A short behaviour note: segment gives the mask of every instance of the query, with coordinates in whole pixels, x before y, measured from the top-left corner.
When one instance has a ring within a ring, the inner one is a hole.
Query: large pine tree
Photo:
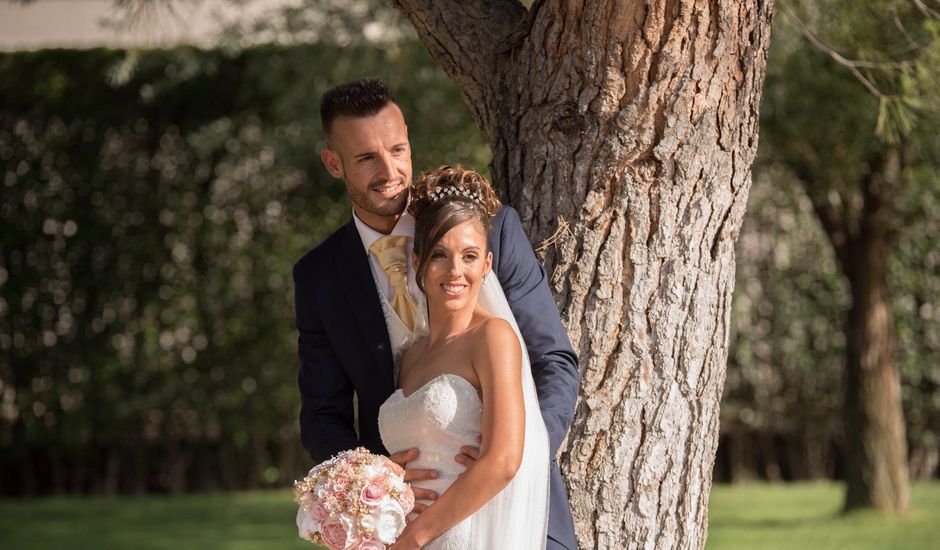
[[[758,116],[774,2],[687,1],[537,1],[528,9],[515,0],[395,0],[439,63],[458,85],[493,150],[492,177],[504,198],[518,209],[533,242],[545,241],[544,259],[562,315],[582,362],[582,389],[576,417],[561,459],[568,480],[579,540],[584,548],[702,548],[706,537],[707,504],[718,433],[718,406],[725,374],[735,262],[734,245],[745,210],[757,144]]]

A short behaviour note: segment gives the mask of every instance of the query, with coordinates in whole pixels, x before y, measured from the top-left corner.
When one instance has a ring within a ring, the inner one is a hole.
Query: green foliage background
[[[888,275],[912,477],[922,479],[937,476],[940,457],[940,287],[940,116],[937,56],[940,52],[940,24],[912,3],[880,0],[860,4],[841,0],[780,2],[774,26],[761,113],[760,149],[746,219],[738,245],[738,268],[733,311],[733,333],[722,413],[722,473],[727,477],[809,478],[840,476],[846,437],[843,426],[845,339],[843,328],[851,302],[848,283],[812,205],[828,204],[848,218],[850,229],[858,232],[857,205],[864,203],[860,183],[892,146],[902,151],[905,162],[892,209]],[[837,63],[827,48],[833,48],[851,61]],[[862,79],[877,87],[880,97],[867,88]],[[857,63],[859,77],[844,63]]]
[[[0,55],[0,158],[3,164],[0,329],[0,484],[3,492],[114,490],[135,491],[254,486],[286,483],[311,466],[299,446],[291,264],[346,219],[349,212],[341,184],[324,172],[319,159],[318,97],[329,85],[367,75],[384,75],[398,95],[411,127],[416,170],[451,161],[484,168],[489,153],[452,84],[435,66],[423,48],[413,42],[394,47],[266,46],[244,49],[145,51],[50,51]]]
[[[285,485],[311,466],[299,443],[291,264],[349,217],[343,188],[321,168],[317,99],[329,85],[363,76],[383,75],[395,90],[409,123],[416,170],[458,161],[485,171],[490,153],[454,86],[391,11],[362,11],[334,2],[308,1],[250,29],[232,29],[218,49],[44,51],[0,55],[0,495],[57,492],[162,492]],[[865,149],[877,146],[879,104],[825,56],[775,29],[764,102],[761,156],[738,249],[738,269],[716,479],[837,477],[841,474],[843,323],[849,295],[830,247],[793,172],[777,161],[784,145],[813,156],[836,174],[858,174]],[[936,477],[940,450],[940,303],[940,185],[937,178],[937,131],[916,131],[919,159],[899,200],[903,225],[890,263],[912,472],[919,477]],[[363,40],[363,32],[377,19],[385,22],[386,35]],[[284,45],[244,47],[246,35]]]

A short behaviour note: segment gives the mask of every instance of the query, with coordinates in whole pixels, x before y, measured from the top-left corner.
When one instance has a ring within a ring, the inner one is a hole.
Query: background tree
[[[937,44],[937,14],[922,3],[887,0],[861,4],[848,2],[805,3],[795,7],[784,4],[787,21],[803,40],[790,39],[771,63],[763,129],[771,161],[784,165],[801,184],[833,248],[839,266],[848,283],[851,304],[845,320],[844,426],[846,431],[846,509],[873,507],[885,510],[904,510],[908,504],[907,442],[897,361],[895,326],[887,280],[890,255],[905,217],[897,202],[905,185],[911,185],[915,168],[936,158],[934,133],[940,106],[936,90]]]
[[[737,246],[737,267],[728,370],[721,410],[721,439],[716,474],[721,480],[738,481],[756,477],[770,480],[831,479],[842,474],[843,437],[841,408],[844,341],[840,323],[848,304],[848,292],[831,249],[813,212],[811,203],[787,171],[758,161],[755,165],[755,177],[741,234]],[[762,140],[759,158],[768,154],[767,140]],[[770,59],[782,34],[775,32]],[[765,96],[773,93],[773,89],[765,88]],[[782,24],[779,16],[774,25]]]
[[[772,161],[774,153],[767,140],[762,140],[745,220],[737,247],[737,269],[727,378],[721,408],[721,436],[716,463],[716,481],[845,479],[846,436],[843,424],[845,353],[844,323],[852,301],[847,282],[830,243],[803,188],[786,167]],[[936,478],[940,461],[940,407],[940,311],[936,308],[940,290],[940,187],[935,166],[922,164],[911,170],[912,183],[904,186],[897,200],[901,227],[887,261],[897,342],[896,351],[900,374],[912,481]],[[787,39],[786,29],[775,31],[770,60]],[[769,81],[764,96],[774,95],[773,82]],[[778,17],[774,25],[786,26],[785,17]],[[765,108],[773,104],[765,96]]]
[[[579,541],[586,548],[634,547],[695,548],[704,546],[708,495],[718,430],[718,404],[724,379],[735,263],[733,246],[743,218],[757,142],[758,113],[770,27],[772,2],[709,2],[539,1],[528,9],[512,0],[436,1],[397,0],[397,4],[415,26],[422,41],[457,84],[493,150],[492,176],[503,197],[518,209],[533,241],[554,237],[543,253],[563,318],[582,361],[582,396],[562,459],[569,482]]]

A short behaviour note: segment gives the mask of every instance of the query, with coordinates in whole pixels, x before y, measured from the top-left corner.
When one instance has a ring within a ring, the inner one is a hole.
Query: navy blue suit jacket
[[[314,461],[318,463],[341,451],[362,445],[375,453],[388,454],[381,441],[377,422],[379,406],[396,390],[389,337],[367,255],[353,220],[349,222],[294,264],[296,320],[299,336],[299,385],[301,396],[300,426],[302,442]],[[526,238],[516,211],[506,206],[493,218],[489,241],[494,256],[493,267],[517,321],[529,354],[543,418],[549,433],[551,457],[555,456],[572,419],[579,388],[578,361],[563,327],[543,269]],[[552,458],[549,538],[569,549],[577,548],[566,491],[557,463]],[[358,436],[355,428],[353,393],[358,399]]]

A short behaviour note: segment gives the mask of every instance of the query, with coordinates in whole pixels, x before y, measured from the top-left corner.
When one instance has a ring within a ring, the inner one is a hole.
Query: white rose
[[[373,531],[376,529],[378,522],[378,516],[375,514],[366,514],[359,518],[359,524],[361,528],[365,531]]]
[[[376,478],[380,476],[385,472],[385,468],[383,464],[379,463],[370,464],[363,469],[365,478],[371,480]]]
[[[404,481],[402,477],[395,475],[391,475],[387,480],[390,486],[396,491],[400,492],[404,490],[406,486]]]
[[[333,460],[331,459],[312,467],[307,476],[311,476],[317,474],[322,471],[331,468],[333,464]]]
[[[342,526],[345,530],[347,534],[347,549],[352,548],[359,542],[360,538],[359,529],[357,523],[356,517],[349,513],[344,512],[339,515],[339,520]]]
[[[311,536],[311,533],[319,531],[320,526],[319,524],[310,512],[309,512],[302,507],[298,511],[296,521],[300,538],[312,542],[314,542]]]
[[[402,507],[395,501],[391,499],[387,499],[381,505],[378,512],[378,522],[376,530],[376,537],[382,542],[386,544],[392,544],[405,528],[405,516]]]

